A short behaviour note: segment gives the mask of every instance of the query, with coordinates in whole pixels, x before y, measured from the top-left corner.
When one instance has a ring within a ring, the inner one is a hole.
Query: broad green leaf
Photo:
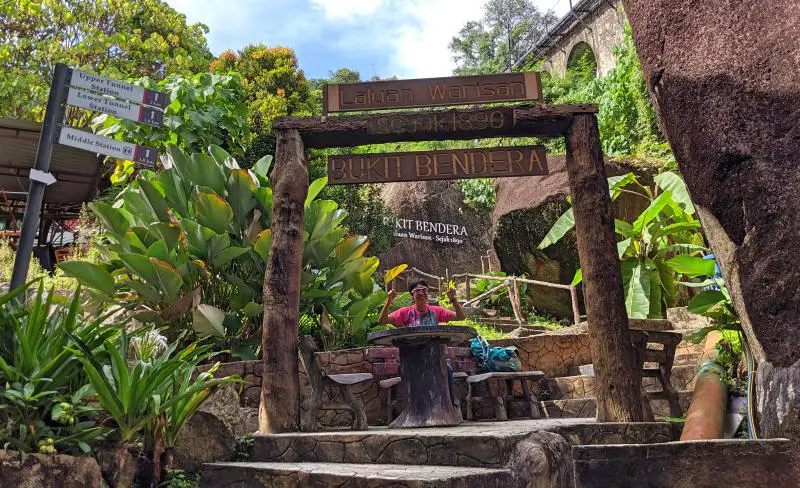
[[[713,276],[715,273],[715,264],[714,260],[685,255],[678,255],[668,260],[667,265],[676,272],[690,277],[703,276]]]
[[[675,282],[678,284],[691,288],[703,288],[717,284],[714,279],[707,279],[699,282],[689,282],[681,281]]]
[[[130,222],[120,210],[112,207],[106,203],[101,201],[96,201],[89,204],[89,205],[92,210],[100,219],[109,231],[111,231],[120,236],[124,235],[130,226]]]
[[[271,241],[271,229],[266,229],[259,233],[258,236],[254,244],[253,243],[253,248],[262,258],[265,263],[267,263],[269,258]]]
[[[235,247],[229,247],[216,254],[212,259],[212,264],[217,267],[221,267],[225,265],[229,262],[247,252],[249,248]]]
[[[690,244],[674,244],[668,246],[662,247],[657,251],[660,256],[665,256],[671,253],[680,254],[684,254],[689,255],[698,252],[707,252],[709,251],[708,247]]]
[[[169,261],[170,259],[169,248],[168,250],[167,245],[164,240],[160,240],[153,243],[147,251],[147,256],[163,261]]]
[[[196,219],[201,224],[211,229],[220,234],[227,233],[228,229],[233,218],[233,211],[230,205],[222,198],[216,194],[202,192],[196,195],[195,200]]]
[[[409,266],[406,264],[401,264],[386,271],[384,279],[384,285],[388,285],[390,283],[405,270]]]
[[[155,270],[149,258],[140,254],[132,253],[120,253],[119,258],[130,271],[145,282],[154,286],[158,286],[158,278]]]
[[[658,187],[666,191],[671,191],[673,200],[680,204],[687,213],[692,214],[696,213],[687,188],[682,178],[678,174],[668,171],[654,177],[654,181]]]
[[[671,199],[671,192],[666,191],[652,201],[649,206],[633,223],[634,232],[639,233],[643,233],[645,228],[651,221],[657,217],[664,207],[668,204]]]
[[[690,313],[703,314],[715,307],[726,302],[726,299],[722,292],[717,290],[704,290],[690,300],[687,309]]]
[[[178,243],[181,239],[182,230],[180,226],[172,222],[159,222],[150,226],[150,229],[163,240],[169,250],[175,249]]]
[[[630,246],[632,241],[630,237],[626,239],[617,243],[618,258],[619,256],[620,260]]]
[[[570,284],[573,286],[577,286],[582,280],[582,268],[578,268],[575,272],[573,279]]]
[[[637,260],[632,259],[622,262],[621,268],[622,278],[625,295],[625,303],[629,318],[638,319],[647,319],[650,309],[650,276],[644,265]]]
[[[159,180],[164,191],[165,198],[173,212],[177,214],[176,217],[181,217],[185,218],[189,217],[188,201],[188,197],[184,188],[183,182],[176,169],[165,169],[159,176]]]
[[[208,152],[217,163],[219,165],[223,167],[227,167],[231,169],[237,169],[238,165],[233,157],[225,150],[221,147],[215,144],[213,144],[208,147]]]
[[[68,275],[74,277],[82,284],[99,291],[110,297],[115,294],[114,280],[111,274],[101,267],[92,263],[77,261],[67,261],[56,265]]]
[[[206,304],[200,304],[192,313],[193,320],[192,327],[200,338],[213,337],[225,338],[225,331],[223,325],[225,318],[225,313],[221,310],[213,306]]]
[[[307,195],[304,206],[306,209],[311,203],[324,188],[328,182],[328,177],[323,177],[318,179],[317,179],[311,183],[308,189]]]
[[[227,186],[228,192],[227,199],[231,206],[235,217],[238,223],[238,228],[241,229],[245,227],[250,223],[248,219],[251,211],[255,208],[257,203],[253,195],[256,185],[250,173],[247,169],[233,169],[227,180]]]
[[[183,280],[175,268],[168,263],[153,258],[149,258],[155,270],[162,293],[170,300],[176,300],[180,295],[181,288],[183,284]]]
[[[221,166],[210,156],[200,153],[192,153],[190,160],[191,173],[190,180],[197,186],[205,186],[211,188],[218,194],[224,194],[225,190],[225,176]]]
[[[621,190],[627,186],[637,181],[636,177],[634,173],[625,173],[627,174],[616,176],[608,177],[607,180],[609,187],[609,191],[610,199],[614,201],[618,198],[621,193]]]
[[[659,276],[660,283],[663,290],[662,296],[666,306],[670,308],[675,306],[676,287],[673,273],[666,264],[664,261],[657,261],[656,264]]]
[[[560,216],[537,247],[539,249],[543,249],[559,241],[567,232],[573,228],[575,224],[574,219],[573,209],[569,208]]]
[[[690,231],[701,227],[700,222],[695,220],[691,222],[681,222],[667,225],[661,228],[655,233],[654,237],[657,238],[672,235],[682,231]]]
[[[648,274],[649,272],[650,292],[649,301],[650,307],[648,315],[648,318],[653,319],[663,318],[662,293],[662,285],[659,271],[656,266],[651,260],[647,260],[646,267]]]
[[[336,265],[339,266],[359,257],[363,256],[369,244],[366,236],[352,235],[339,242],[335,247],[336,261]]]
[[[183,219],[180,224],[185,233],[190,252],[202,258],[208,258],[209,255],[208,248],[210,240],[216,235],[214,231],[190,219]]]
[[[246,304],[242,309],[242,312],[248,317],[256,317],[264,314],[264,310],[263,305],[252,301]]]
[[[615,219],[615,232],[620,235],[624,237],[633,237],[633,226],[629,223],[619,219]]]
[[[145,195],[151,207],[162,222],[168,222],[170,219],[168,212],[169,206],[166,200],[162,194],[151,182],[141,176],[138,180],[138,183]]]
[[[255,174],[265,181],[268,180],[268,176],[269,170],[272,164],[273,159],[273,155],[266,155],[261,158],[253,165],[252,170]]]

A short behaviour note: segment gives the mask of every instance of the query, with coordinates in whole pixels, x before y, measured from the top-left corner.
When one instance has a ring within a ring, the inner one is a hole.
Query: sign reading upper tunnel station
[[[435,151],[403,152],[380,154],[356,154],[328,156],[328,184],[350,184],[451,179],[488,178],[544,175],[548,174],[545,148],[541,146],[521,146],[515,147],[458,149]]]
[[[323,106],[325,112],[340,112],[403,108],[527,101],[542,101],[540,76],[535,72],[488,75],[404,80],[389,80],[370,82],[326,85],[323,91]]]

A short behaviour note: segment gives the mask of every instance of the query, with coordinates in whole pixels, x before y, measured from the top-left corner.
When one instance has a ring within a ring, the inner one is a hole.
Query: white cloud
[[[390,66],[398,76],[411,78],[443,76],[449,76],[455,67],[448,45],[451,40],[467,21],[481,19],[484,0],[416,0],[402,2],[402,7],[394,17],[403,21],[398,27],[397,34],[389,41],[394,53],[390,60]]]
[[[372,15],[380,8],[388,3],[387,0],[311,0],[312,5],[323,10],[327,19],[339,21],[344,20],[354,21],[359,17],[363,17]]]

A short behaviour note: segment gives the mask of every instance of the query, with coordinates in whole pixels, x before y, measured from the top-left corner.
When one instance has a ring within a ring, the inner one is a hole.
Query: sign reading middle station
[[[514,147],[456,149],[450,150],[389,153],[381,154],[356,154],[328,156],[328,184],[352,184],[450,179],[485,178],[548,175],[545,146],[520,146]]]
[[[157,150],[135,144],[103,137],[92,133],[83,131],[69,127],[61,127],[57,143],[85,150],[110,156],[119,159],[128,160],[149,165],[155,165],[158,159],[158,154]]]

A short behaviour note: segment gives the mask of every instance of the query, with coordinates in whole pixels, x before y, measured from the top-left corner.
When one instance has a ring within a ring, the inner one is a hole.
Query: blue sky
[[[202,22],[209,27],[208,39],[211,50],[215,55],[227,49],[237,50],[249,43],[261,42],[270,46],[283,45],[295,49],[301,67],[309,78],[325,78],[330,71],[345,67],[359,71],[365,80],[375,75],[383,77],[395,75],[402,78],[449,76],[454,66],[447,46],[450,40],[467,21],[481,19],[483,0],[166,0],[172,7],[185,14],[189,23]],[[563,15],[569,7],[569,0],[534,0],[541,9],[553,8],[558,15]]]

